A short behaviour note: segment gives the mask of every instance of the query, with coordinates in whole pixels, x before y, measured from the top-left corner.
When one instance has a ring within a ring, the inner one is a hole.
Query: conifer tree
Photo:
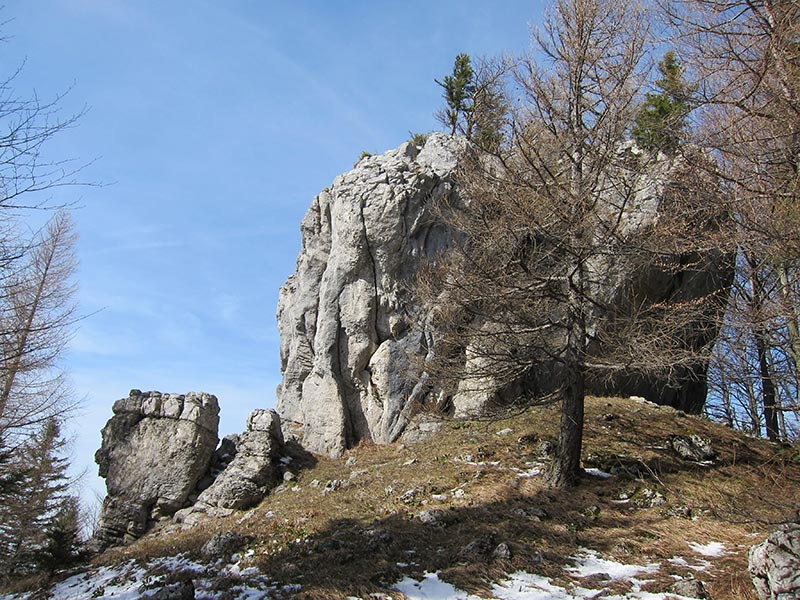
[[[474,73],[469,55],[460,52],[455,59],[452,74],[444,77],[443,81],[435,80],[435,82],[443,88],[443,95],[447,106],[438,113],[437,117],[449,130],[450,134],[454,135],[458,130],[459,126],[469,113],[472,107],[472,97],[474,90]]]
[[[687,125],[687,116],[691,108],[692,89],[683,79],[683,69],[673,51],[668,51],[658,66],[661,77],[654,82],[659,91],[655,93],[647,93],[646,98],[637,116],[632,132],[633,138],[641,148],[652,151],[661,151],[667,154],[674,154],[684,138]]]
[[[62,437],[60,423],[54,418],[49,418],[39,432],[32,435],[19,449],[14,458],[14,470],[21,475],[16,486],[16,493],[7,495],[0,509],[0,553],[7,558],[0,568],[2,576],[19,575],[37,571],[53,563],[51,557],[64,554],[64,550],[74,544],[65,542],[71,535],[70,530],[77,536],[76,527],[67,526],[69,514],[75,515],[75,499],[67,494],[68,482],[67,469],[68,461],[65,455],[66,440]]]

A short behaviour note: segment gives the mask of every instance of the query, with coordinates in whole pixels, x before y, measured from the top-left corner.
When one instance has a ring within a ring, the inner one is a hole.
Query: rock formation
[[[773,533],[762,543],[751,547],[749,551],[749,564],[748,568],[757,592],[759,600],[790,600],[800,598],[800,524],[794,523],[782,527]]]
[[[190,525],[197,521],[202,513],[219,514],[228,514],[231,509],[245,509],[253,506],[262,500],[270,489],[279,483],[279,470],[277,462],[283,449],[283,439],[278,414],[272,410],[256,410],[248,416],[246,431],[238,436],[234,455],[230,463],[199,496],[193,506],[177,513],[175,519]]]
[[[278,306],[283,379],[278,391],[277,407],[287,433],[300,436],[307,450],[335,456],[362,438],[389,443],[401,434],[407,421],[406,411],[420,375],[413,359],[425,353],[423,334],[414,326],[419,310],[407,289],[422,259],[430,258],[450,243],[450,230],[431,216],[434,205],[444,200],[456,200],[452,177],[459,141],[440,134],[432,134],[421,150],[409,143],[385,154],[363,158],[354,170],[336,178],[332,186],[316,196],[302,222],[302,248],[295,272],[281,289]]]
[[[436,332],[428,317],[435,307],[422,307],[409,288],[421,264],[452,243],[454,234],[437,214],[437,206],[457,210],[461,202],[454,178],[463,141],[440,134],[431,134],[421,150],[407,143],[385,154],[362,159],[352,171],[338,177],[315,198],[301,225],[302,247],[295,272],[281,289],[278,308],[283,380],[279,386],[277,408],[283,420],[285,434],[298,437],[309,451],[335,456],[362,439],[390,443],[402,434],[417,405],[434,389],[419,368],[427,353],[434,351]],[[636,297],[645,302],[694,299],[708,295],[729,277],[723,256],[709,256],[682,272],[653,271],[636,277]],[[636,396],[692,412],[700,411],[705,399],[705,369],[687,370],[678,387],[657,379],[595,383],[592,391]],[[636,180],[637,197],[625,215],[627,228],[648,227],[658,217],[667,165]],[[631,267],[618,257],[611,257],[591,266],[603,288],[599,293],[610,302],[631,292]],[[459,390],[451,400],[455,416],[479,414],[501,393],[512,395],[531,384],[521,381],[500,391],[490,383],[480,390]],[[558,379],[557,372],[545,365],[533,376],[544,385]],[[470,373],[470,348],[466,348],[465,372]],[[694,330],[711,331],[710,327],[697,327],[686,334],[697,337]]]
[[[170,516],[185,505],[199,480],[206,474],[218,440],[217,436],[219,408],[216,397],[205,393],[169,394],[131,390],[129,397],[113,403],[113,416],[102,429],[102,445],[95,455],[100,475],[106,479],[107,493],[101,510],[96,538],[102,547],[130,541],[142,535],[153,521]]]

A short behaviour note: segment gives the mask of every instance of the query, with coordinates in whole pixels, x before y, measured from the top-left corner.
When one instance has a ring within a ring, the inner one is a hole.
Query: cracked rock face
[[[102,445],[95,455],[100,475],[106,479],[107,493],[101,511],[96,538],[103,547],[132,541],[144,533],[152,521],[169,516],[184,506],[199,480],[207,471],[218,440],[219,405],[215,396],[203,393],[169,394],[132,390],[129,396],[114,403],[113,408],[114,415],[102,429]]]
[[[460,142],[441,134],[432,134],[421,150],[408,143],[383,155],[363,158],[354,170],[336,178],[331,186],[316,197],[301,224],[302,248],[296,271],[281,289],[278,306],[283,379],[278,389],[277,409],[284,423],[284,432],[301,438],[304,446],[312,452],[336,456],[363,438],[380,443],[394,441],[403,433],[419,376],[414,357],[425,355],[423,331],[414,326],[420,311],[407,289],[423,259],[431,257],[451,243],[450,230],[431,216],[437,202],[456,199],[452,178]]]

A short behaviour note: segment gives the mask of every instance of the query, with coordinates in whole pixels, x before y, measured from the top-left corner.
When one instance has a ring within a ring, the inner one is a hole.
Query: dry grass
[[[383,592],[402,577],[440,569],[443,578],[471,592],[487,592],[487,583],[519,569],[563,580],[563,567],[580,547],[591,547],[606,557],[637,564],[660,561],[663,565],[649,591],[663,591],[673,580],[671,576],[693,574],[692,569],[667,562],[678,555],[695,564],[705,557],[693,553],[687,542],[723,542],[729,552],[699,574],[715,598],[754,599],[746,572],[746,547],[758,541],[800,506],[800,471],[796,450],[778,448],[702,419],[628,399],[588,399],[586,420],[585,462],[624,469],[624,473],[606,480],[588,476],[574,491],[546,490],[540,477],[520,477],[537,459],[540,442],[554,438],[558,409],[544,406],[506,420],[447,423],[435,440],[415,445],[360,446],[339,460],[311,459],[296,451],[293,465],[299,480],[280,487],[257,508],[186,531],[150,535],[128,547],[107,552],[96,560],[104,564],[187,552],[196,555],[204,542],[217,531],[234,530],[252,536],[250,562],[278,583],[301,583],[300,598],[337,598]],[[719,458],[711,468],[683,462],[664,446],[670,434],[710,436]],[[443,509],[442,526],[427,526],[417,517],[422,510]],[[492,559],[492,550],[502,541],[512,549],[509,559]],[[663,495],[664,504],[649,506],[654,493]],[[341,481],[337,489],[325,492],[326,482]],[[506,428],[513,433],[497,435]]]

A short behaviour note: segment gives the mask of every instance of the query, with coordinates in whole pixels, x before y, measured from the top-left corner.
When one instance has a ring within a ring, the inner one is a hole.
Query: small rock
[[[783,526],[773,533],[762,543],[751,547],[748,554],[748,570],[751,576],[758,595],[759,600],[788,600],[800,597],[800,523],[795,523]]]
[[[349,467],[355,465],[357,462],[357,458],[352,456],[346,460],[345,465]]]
[[[507,543],[503,542],[496,546],[492,554],[492,558],[502,560],[506,560],[511,558],[511,552],[510,548]]]
[[[286,482],[291,482],[296,480],[296,478],[295,474],[290,471],[286,471],[283,475],[283,481]]]
[[[540,521],[548,518],[548,513],[542,508],[535,506],[531,506],[523,508],[513,509],[512,514],[533,521]]]
[[[539,446],[539,454],[543,456],[548,456],[552,454],[554,450],[554,446],[552,442],[548,441],[543,441]]]
[[[423,524],[434,527],[440,527],[445,525],[446,510],[438,508],[424,510],[417,515],[417,517]]]
[[[410,503],[415,501],[420,492],[416,489],[412,488],[413,489],[406,490],[399,498],[402,502],[406,503]]]
[[[328,480],[325,484],[322,491],[323,495],[333,492],[343,487],[344,482],[340,480]]]
[[[490,535],[485,535],[471,542],[460,552],[460,556],[464,558],[484,558],[492,555],[497,546],[494,536]]]
[[[509,435],[513,433],[513,429],[509,428],[505,428],[496,432],[496,435],[501,436],[505,436]]]
[[[201,554],[204,558],[209,559],[228,561],[233,553],[246,543],[248,538],[242,534],[232,531],[225,531],[214,535],[201,547]]]
[[[668,444],[678,456],[685,460],[697,462],[711,461],[716,457],[716,453],[713,448],[709,439],[695,434],[689,436],[673,436],[669,439]]]
[[[676,581],[670,588],[670,593],[676,594],[682,596],[704,600],[710,598],[701,581],[691,578]]]
[[[149,595],[142,596],[148,600],[195,600],[195,589],[191,580],[186,580],[167,585]]]

